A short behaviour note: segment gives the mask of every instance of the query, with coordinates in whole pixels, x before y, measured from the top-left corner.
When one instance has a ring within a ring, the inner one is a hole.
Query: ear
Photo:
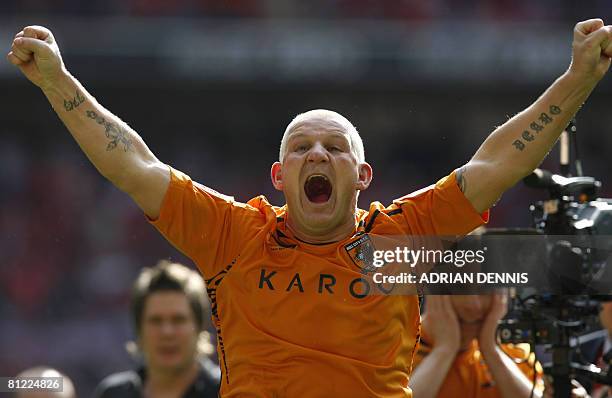
[[[361,191],[366,190],[369,186],[372,180],[373,176],[373,171],[371,166],[367,163],[363,163],[359,165],[359,171],[358,180],[356,186],[357,190]]]
[[[271,177],[272,183],[276,190],[282,191],[283,189],[282,172],[282,166],[280,162],[276,162],[272,165],[271,170]]]

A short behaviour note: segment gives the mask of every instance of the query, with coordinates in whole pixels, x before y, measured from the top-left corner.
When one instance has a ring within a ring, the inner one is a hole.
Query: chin
[[[462,338],[462,342],[470,342],[473,340],[478,338],[481,327],[481,323],[473,323],[469,324],[462,324],[461,326]]]
[[[181,356],[177,355],[176,356],[166,357],[158,357],[156,362],[158,367],[167,371],[173,371],[182,369],[185,365],[186,359]]]
[[[322,233],[334,230],[338,224],[334,213],[304,213],[305,226],[318,233]]]
[[[305,225],[317,226],[317,229],[334,224],[334,220],[338,218],[338,210],[335,205],[335,201],[332,199],[324,203],[314,203],[303,197],[300,204],[301,215]]]

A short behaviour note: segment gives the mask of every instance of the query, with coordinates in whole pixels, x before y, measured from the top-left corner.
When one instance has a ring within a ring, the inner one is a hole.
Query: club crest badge
[[[372,272],[378,268],[373,265],[374,250],[374,246],[369,235],[367,234],[363,234],[357,239],[350,243],[344,246],[348,255],[357,267],[361,269],[363,274],[367,274]]]

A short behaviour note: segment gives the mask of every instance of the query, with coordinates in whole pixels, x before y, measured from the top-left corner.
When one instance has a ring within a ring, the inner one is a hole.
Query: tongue
[[[328,196],[328,195],[324,193],[320,193],[320,194],[313,195],[313,196],[309,198],[312,202],[317,203],[323,203],[327,201],[329,197]]]
[[[305,189],[307,196],[310,201],[314,203],[323,203],[328,201],[330,196],[330,187],[328,181],[321,177],[314,177],[306,183]]]

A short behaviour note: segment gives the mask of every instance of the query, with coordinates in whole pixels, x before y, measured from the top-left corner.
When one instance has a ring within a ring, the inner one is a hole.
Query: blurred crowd
[[[573,0],[554,1],[548,0],[535,2],[527,0],[514,1],[510,0],[434,0],[430,1],[408,0],[319,0],[305,2],[297,0],[250,0],[232,1],[210,0],[177,0],[173,1],[155,0],[116,0],[108,1],[100,0],[83,2],[76,0],[49,1],[45,0],[11,0],[0,3],[0,10],[18,14],[35,12],[47,15],[96,15],[111,16],[115,15],[148,16],[254,18],[375,18],[417,20],[426,20],[442,18],[489,18],[495,20],[510,20],[529,21],[574,20],[578,16],[608,15],[612,9],[610,2],[603,0],[584,2]]]

